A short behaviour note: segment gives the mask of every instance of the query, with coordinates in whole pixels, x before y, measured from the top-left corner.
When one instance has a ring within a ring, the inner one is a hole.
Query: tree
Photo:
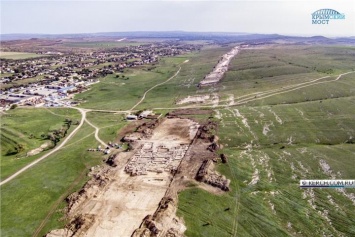
[[[72,120],[68,118],[65,119],[65,124],[69,126],[69,128],[72,123]]]

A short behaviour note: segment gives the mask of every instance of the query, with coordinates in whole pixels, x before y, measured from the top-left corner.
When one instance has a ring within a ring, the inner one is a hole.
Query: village
[[[44,56],[39,58],[15,60],[3,59],[0,62],[0,110],[7,110],[16,105],[58,107],[75,105],[75,102],[71,101],[73,94],[87,90],[91,85],[99,82],[99,78],[104,77],[109,74],[122,73],[125,68],[129,68],[156,63],[160,57],[173,56],[199,49],[199,45],[180,44],[168,43],[155,43],[136,46],[129,46],[95,51],[88,53],[75,53],[67,54],[59,52],[36,52]]]

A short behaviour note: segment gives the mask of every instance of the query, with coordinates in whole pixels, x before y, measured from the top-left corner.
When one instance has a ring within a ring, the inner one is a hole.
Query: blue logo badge
[[[322,9],[318,10],[313,13],[312,14],[312,24],[329,24],[329,21],[334,20],[344,20],[345,18],[345,14],[342,14],[335,10],[331,9]]]

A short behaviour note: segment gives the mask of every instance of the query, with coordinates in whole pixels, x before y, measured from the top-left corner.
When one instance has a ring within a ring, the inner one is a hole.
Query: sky
[[[182,0],[178,1],[166,0],[155,1],[143,0],[132,0],[128,1],[116,0],[87,1],[79,0],[74,1],[70,0],[55,1],[51,0],[39,0],[35,1],[27,0],[0,0],[1,20],[1,34],[18,33],[31,33],[54,34],[112,32],[141,31],[182,31],[205,32],[234,32],[257,33],[274,33],[288,35],[301,35],[308,36],[313,35],[336,36],[355,36],[355,0],[310,0],[306,1],[300,0],[236,0],[222,1],[216,0],[204,1],[198,0],[192,1]],[[324,25],[312,24],[311,15],[315,10],[329,8],[345,14],[345,20],[334,20]]]

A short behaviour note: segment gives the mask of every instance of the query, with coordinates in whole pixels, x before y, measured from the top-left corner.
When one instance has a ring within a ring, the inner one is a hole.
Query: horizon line
[[[355,35],[319,35],[306,34],[298,33],[300,34],[274,33],[263,33],[247,32],[225,31],[195,31],[173,30],[136,30],[134,31],[118,31],[96,32],[88,32],[66,33],[0,33],[0,36],[21,35],[38,35],[43,36],[48,35],[52,36],[71,35],[80,35],[101,34],[124,33],[164,33],[197,33],[204,34],[202,33],[223,34],[232,34],[255,35],[277,35],[281,36],[312,37],[332,37],[330,38],[339,37],[355,37]]]

